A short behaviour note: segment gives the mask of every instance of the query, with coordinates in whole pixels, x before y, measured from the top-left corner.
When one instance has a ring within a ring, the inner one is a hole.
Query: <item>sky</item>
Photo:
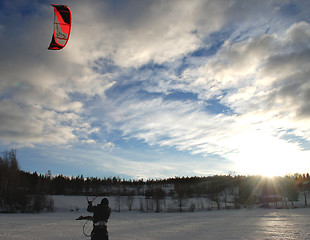
[[[16,148],[20,168],[31,172],[61,174],[69,176],[116,177],[136,179],[165,178],[179,176],[206,176],[220,174],[264,175],[268,176],[310,172],[310,1],[306,0],[168,0],[88,0],[54,1],[53,4],[67,4],[72,12],[72,26],[70,38],[65,48],[59,51],[47,50],[52,36],[54,13],[49,1],[39,0],[0,1],[0,152]]]

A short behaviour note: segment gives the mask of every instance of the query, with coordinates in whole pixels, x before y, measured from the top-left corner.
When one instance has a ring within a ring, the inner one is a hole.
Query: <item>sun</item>
[[[274,171],[274,169],[262,169],[261,171],[257,171],[259,172],[255,175],[259,175],[270,178],[277,176],[282,176],[283,174],[278,171]]]
[[[266,177],[284,176],[285,175],[290,173],[291,169],[287,165],[281,162],[285,160],[280,161],[271,157],[272,158],[269,158],[265,157],[264,159],[260,158],[259,155],[255,157],[253,157],[253,155],[251,160],[247,160],[247,162],[243,162],[243,166],[240,167],[243,169],[244,174],[256,175],[260,175]]]
[[[248,175],[261,175],[266,177],[283,176],[289,174],[293,174],[297,172],[303,172],[310,169],[309,156],[310,158],[310,151],[303,151],[298,144],[286,141],[270,135],[255,132],[251,132],[251,134],[247,134],[239,139],[239,147],[235,159],[239,172]]]

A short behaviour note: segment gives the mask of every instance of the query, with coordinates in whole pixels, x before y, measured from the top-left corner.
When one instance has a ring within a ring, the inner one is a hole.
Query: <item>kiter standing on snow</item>
[[[92,212],[93,212],[93,229],[91,235],[91,240],[109,240],[107,228],[107,223],[111,213],[111,209],[109,206],[109,202],[107,198],[103,198],[100,204],[99,204],[95,206],[92,205],[92,201],[88,201],[88,204],[87,211]]]

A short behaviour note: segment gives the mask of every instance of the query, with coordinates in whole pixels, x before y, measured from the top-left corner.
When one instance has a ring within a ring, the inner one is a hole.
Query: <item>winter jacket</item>
[[[92,212],[93,212],[93,222],[96,223],[102,221],[108,222],[108,220],[111,214],[111,208],[109,206],[101,204],[99,204],[96,206],[92,206],[92,202],[91,204],[90,202],[87,208],[87,211]]]

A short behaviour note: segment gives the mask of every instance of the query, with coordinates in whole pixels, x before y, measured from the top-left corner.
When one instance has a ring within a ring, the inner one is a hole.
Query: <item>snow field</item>
[[[183,240],[196,239],[200,240],[217,239],[304,239],[310,239],[310,208],[286,209],[262,209],[255,208],[251,209],[229,210],[219,210],[180,213],[176,212],[168,213],[143,212],[136,211],[112,212],[108,225],[110,240]],[[75,218],[81,215],[90,215],[85,210],[87,203],[85,197],[71,196],[55,196],[55,213],[27,214],[0,214],[0,240],[15,240],[19,239],[26,240],[74,240],[91,239],[84,236],[82,232],[82,228],[85,221],[76,221]]]

